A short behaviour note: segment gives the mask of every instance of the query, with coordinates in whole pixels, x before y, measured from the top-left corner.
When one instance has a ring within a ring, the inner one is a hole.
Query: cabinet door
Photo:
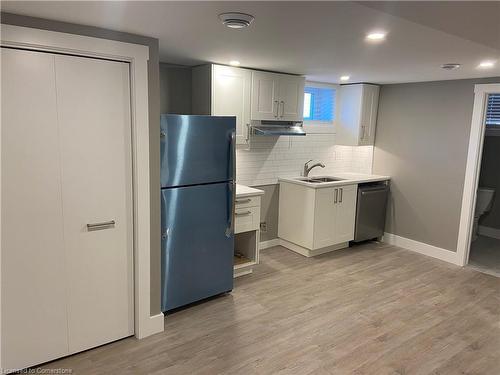
[[[68,289],[68,308],[69,350],[73,353],[132,335],[134,331],[133,286],[133,265],[132,244],[133,238],[131,168],[131,146],[129,68],[127,63],[59,55],[56,59],[56,74],[62,169],[62,185],[64,228],[64,236],[66,248],[67,282],[60,280]],[[116,223],[91,230],[86,225],[112,221]]]
[[[360,125],[360,145],[373,145],[375,136],[377,114],[378,108],[379,86],[371,85],[364,85],[363,89],[362,102]]]
[[[335,192],[338,188],[323,188],[316,190],[314,222],[314,235],[313,248],[316,249],[336,244],[336,225],[337,217],[336,213],[337,205],[335,202]]]
[[[1,248],[2,362],[2,368],[24,368],[68,354],[66,299],[67,290],[64,247],[58,126],[54,69],[54,55],[35,52],[1,48],[1,124],[1,171],[2,229]]]
[[[250,106],[251,84],[251,71],[245,69],[216,65],[214,65],[212,69],[212,115],[221,116],[236,116],[236,144],[245,144],[248,140],[248,130],[250,123]]]
[[[278,115],[280,120],[291,121],[303,121],[304,92],[305,78],[301,77],[286,75],[280,75],[279,82],[279,93],[278,97],[279,101]]]
[[[254,71],[252,74],[252,82],[251,113],[251,120],[278,120],[278,106],[279,102],[278,97],[278,88],[279,74],[271,73]]]
[[[359,141],[361,136],[360,121],[361,116],[362,96],[363,90],[362,85],[358,84],[353,85],[345,85],[340,87],[340,93],[339,118],[336,125],[336,143],[342,145],[359,145]]]
[[[349,186],[343,186],[339,189],[338,198],[338,202],[335,206],[335,214],[336,218],[335,223],[335,244],[350,241],[354,239],[355,218],[357,194],[357,185],[351,185]]]

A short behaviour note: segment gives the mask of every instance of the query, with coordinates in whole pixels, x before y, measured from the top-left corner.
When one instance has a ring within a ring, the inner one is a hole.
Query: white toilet
[[[491,208],[493,203],[493,199],[495,194],[495,190],[490,188],[483,188],[479,187],[477,191],[476,206],[475,208],[474,219],[472,237],[472,241],[476,240],[478,236],[478,223],[481,216],[488,212]]]

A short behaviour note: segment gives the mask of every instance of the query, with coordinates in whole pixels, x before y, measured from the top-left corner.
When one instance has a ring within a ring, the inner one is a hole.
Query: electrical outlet
[[[261,222],[260,225],[260,230],[262,233],[266,233],[267,231],[267,223],[265,222]]]

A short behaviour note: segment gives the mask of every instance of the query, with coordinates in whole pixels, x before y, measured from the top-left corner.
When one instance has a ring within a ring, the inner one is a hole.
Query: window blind
[[[327,88],[306,86],[304,92],[305,92],[304,99],[304,111],[303,116],[305,121],[313,121],[330,122],[334,120],[335,108],[335,100],[336,90],[333,88]]]
[[[494,94],[489,94],[488,99],[486,111],[486,126],[500,126],[500,93],[496,93]]]

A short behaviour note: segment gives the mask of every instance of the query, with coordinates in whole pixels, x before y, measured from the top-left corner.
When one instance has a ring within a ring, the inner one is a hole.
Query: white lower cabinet
[[[2,140],[1,177],[2,181],[1,332],[2,368],[22,369],[131,335],[134,331],[131,149],[129,67],[126,63],[3,48],[1,52],[2,67]]]
[[[260,215],[261,197],[262,191],[256,189],[252,189],[259,195],[247,196],[242,196],[237,194],[235,202],[235,227],[234,272],[234,277],[236,277],[252,273],[254,267],[259,261],[260,225]],[[238,185],[237,191],[242,186]]]
[[[314,225],[314,244],[313,249],[317,249],[333,245],[350,241],[354,239],[354,230],[356,205],[357,185],[352,185],[335,188],[329,188],[319,189],[316,193]]]
[[[280,182],[279,223],[278,235],[285,246],[305,256],[312,256],[347,246],[348,242],[354,239],[354,233],[357,191],[357,185],[349,185],[334,187],[314,188],[292,183]]]

